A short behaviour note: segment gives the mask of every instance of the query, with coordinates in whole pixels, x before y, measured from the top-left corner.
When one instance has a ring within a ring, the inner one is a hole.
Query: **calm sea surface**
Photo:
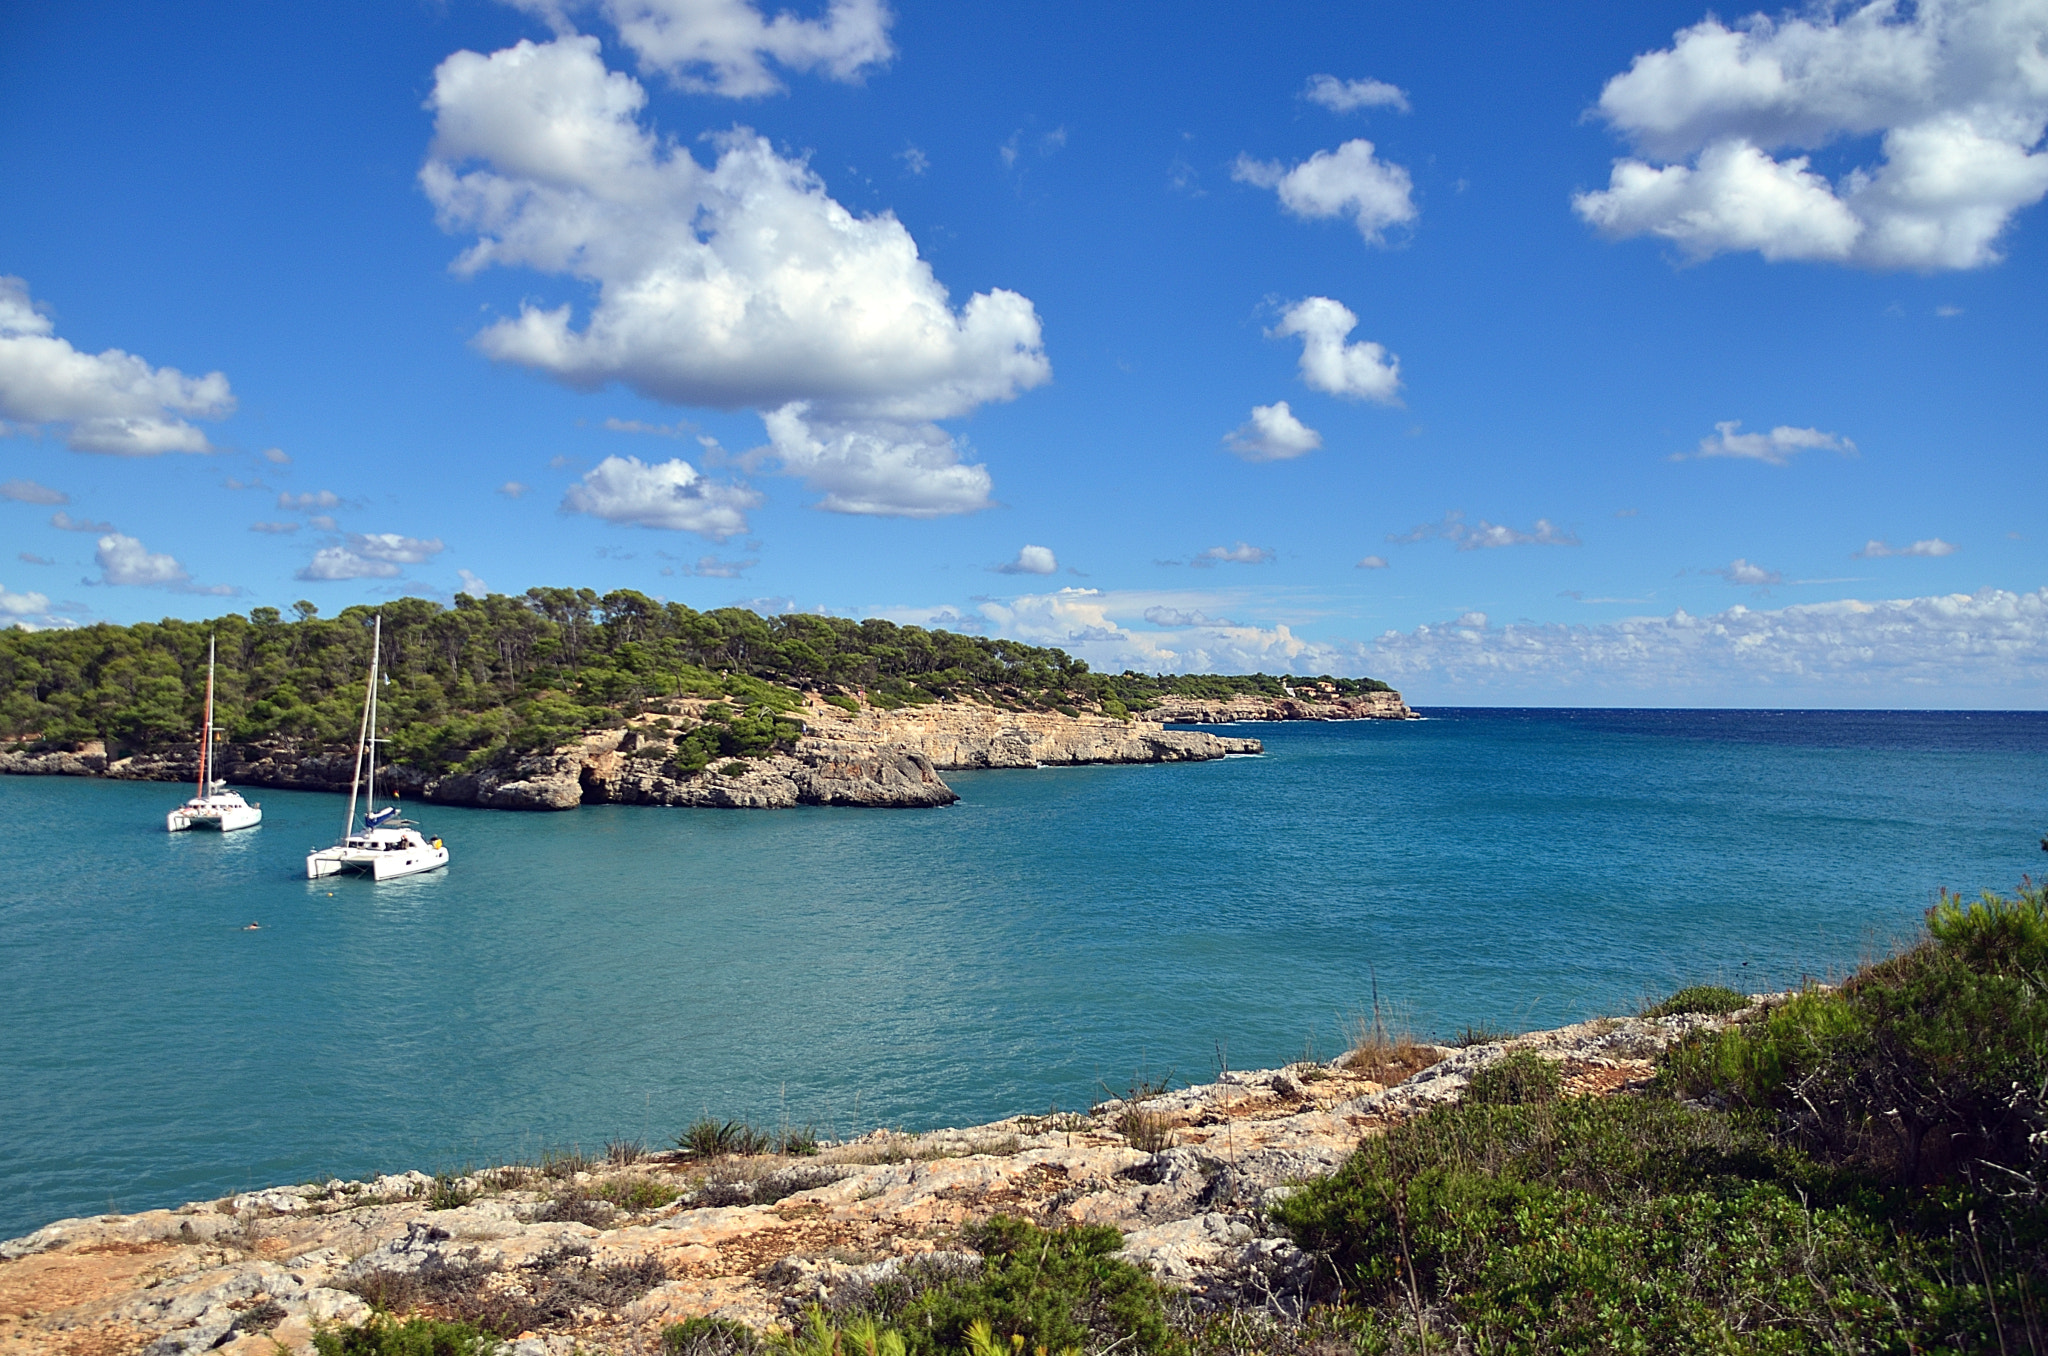
[[[451,870],[384,884],[303,880],[302,855],[338,831],[342,797],[264,791],[265,824],[227,837],[162,831],[177,786],[0,776],[0,1238],[61,1216],[147,1208],[278,1182],[476,1163],[626,1135],[660,1142],[702,1113],[817,1126],[824,1134],[977,1122],[1020,1111],[1081,1106],[1142,1072],[1187,1080],[1339,1050],[1344,1024],[1378,993],[1421,1035],[1472,1022],[1531,1028],[1622,1009],[1700,978],[1756,988],[1839,971],[1910,931],[1938,887],[2006,889],[2048,865],[2048,713],[1795,713],[1437,710],[1427,722],[1235,727],[1267,740],[1268,755],[1207,764],[953,774],[962,803],[941,811],[722,812],[606,807],[546,815],[435,808],[421,817],[454,851]]]

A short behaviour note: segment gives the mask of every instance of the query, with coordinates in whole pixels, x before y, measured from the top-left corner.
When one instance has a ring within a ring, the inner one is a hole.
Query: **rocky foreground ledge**
[[[606,1163],[572,1158],[433,1179],[417,1171],[365,1181],[308,1183],[149,1212],[65,1220],[0,1245],[0,1356],[172,1356],[213,1350],[233,1356],[308,1356],[316,1326],[358,1322],[372,1311],[367,1295],[396,1308],[434,1305],[459,1291],[532,1316],[512,1356],[622,1355],[657,1350],[662,1326],[706,1314],[765,1328],[789,1324],[805,1305],[873,1285],[908,1267],[970,1267],[961,1230],[1000,1213],[1049,1225],[1100,1222],[1124,1231],[1126,1255],[1202,1306],[1260,1307],[1291,1318],[1319,1291],[1318,1264],[1271,1225],[1266,1209],[1302,1181],[1330,1174],[1364,1137],[1463,1094],[1473,1072],[1515,1050],[1558,1062],[1567,1095],[1625,1095],[1651,1078],[1655,1056],[1689,1033],[1750,1018],[1755,1009],[1724,1016],[1604,1019],[1463,1049],[1415,1047],[1422,1070],[1387,1087],[1342,1060],[1220,1076],[1215,1082],[1075,1113],[1014,1117],[978,1127],[908,1134],[885,1130],[802,1157],[615,1153]]]
[[[853,713],[813,697],[797,714],[806,729],[793,751],[715,765],[695,774],[673,775],[665,722],[699,720],[709,701],[676,700],[568,746],[522,758],[509,767],[467,773],[429,774],[402,765],[379,769],[380,784],[411,800],[515,810],[565,810],[584,804],[620,803],[705,808],[775,809],[809,805],[926,809],[959,799],[940,774],[946,770],[1199,761],[1263,752],[1260,740],[1165,728],[1159,721],[1009,710],[966,700],[884,711],[865,706]],[[315,749],[287,739],[226,745],[216,766],[233,785],[346,793],[354,773],[354,753]],[[104,743],[92,741],[70,750],[0,753],[0,773],[89,776],[131,780],[190,781],[196,776],[196,745],[184,745],[156,754],[111,759]]]

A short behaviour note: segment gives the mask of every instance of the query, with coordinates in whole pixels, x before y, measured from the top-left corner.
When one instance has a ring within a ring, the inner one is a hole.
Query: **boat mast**
[[[203,799],[208,795],[213,716],[215,652],[215,639],[209,638],[209,662],[198,769],[198,782],[197,797]]]
[[[381,614],[377,614],[377,639],[373,639],[373,659],[366,694],[348,810],[344,826],[343,843],[354,833],[356,803],[362,782],[365,752],[371,726],[371,715],[375,689],[377,648],[381,635]]]
[[[365,820],[374,813],[375,759],[376,761],[378,688],[381,645],[381,614],[376,615],[374,629],[366,746],[368,767],[365,783]]]

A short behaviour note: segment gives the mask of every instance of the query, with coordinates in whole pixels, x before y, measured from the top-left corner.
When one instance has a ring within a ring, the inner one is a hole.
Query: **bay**
[[[1378,1001],[1418,1035],[1449,1035],[1468,1022],[1529,1029],[1622,1009],[1702,979],[1755,990],[1838,974],[1909,935],[1938,888],[2007,890],[2048,863],[2048,713],[1487,711],[1433,710],[1424,722],[1231,726],[1267,740],[1267,755],[1204,764],[948,774],[963,801],[943,811],[718,812],[594,806],[551,816],[427,807],[418,816],[455,854],[449,871],[382,884],[303,880],[303,854],[338,831],[342,797],[263,791],[264,825],[229,836],[163,833],[178,787],[52,778],[0,779],[0,1238],[66,1215],[153,1207],[281,1182],[489,1162],[624,1136],[659,1144],[705,1113],[850,1135],[884,1124],[920,1128],[1086,1104],[1140,1076],[1188,1081],[1342,1049],[1344,1026]]]

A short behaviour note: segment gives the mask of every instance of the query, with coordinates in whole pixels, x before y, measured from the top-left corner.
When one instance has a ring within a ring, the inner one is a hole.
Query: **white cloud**
[[[115,348],[88,355],[55,335],[53,322],[35,308],[23,278],[0,275],[0,416],[29,425],[65,424],[67,445],[75,451],[141,456],[172,452],[211,452],[204,433],[184,417],[218,420],[233,412],[236,402],[222,372],[192,378],[171,367],[153,368],[141,358]]]
[[[47,595],[37,592],[16,593],[8,590],[4,584],[0,584],[0,613],[14,618],[39,617],[48,612],[50,604]]]
[[[1054,552],[1048,547],[1028,544],[1020,548],[1016,559],[994,568],[998,573],[1049,575],[1057,572],[1059,567]]]
[[[760,496],[746,487],[710,482],[689,463],[677,458],[650,466],[635,458],[606,457],[567,491],[561,506],[566,511],[588,514],[611,522],[698,533],[718,541],[748,530],[744,511],[760,503]]]
[[[608,431],[633,434],[643,434],[675,438],[685,436],[690,430],[690,426],[673,424],[651,424],[643,421],[607,417],[601,426]]]
[[[1238,624],[1226,618],[1212,618],[1199,609],[1185,609],[1163,605],[1146,607],[1141,615],[1145,621],[1159,627],[1170,629],[1178,629],[1198,627],[1214,627],[1235,628]]]
[[[425,562],[446,549],[442,540],[413,538],[394,533],[352,534],[347,537],[348,549],[364,559],[395,564],[416,564]]]
[[[1298,366],[1303,380],[1313,389],[1344,397],[1399,405],[1399,359],[1375,341],[1345,342],[1346,337],[1358,323],[1358,317],[1341,303],[1326,297],[1309,297],[1295,304],[1283,316],[1279,325],[1270,333],[1276,337],[1300,336],[1304,345]]]
[[[928,154],[914,145],[908,145],[904,150],[898,153],[896,157],[904,162],[907,172],[916,177],[922,177],[930,168],[930,160]]]
[[[1190,564],[1202,567],[1208,567],[1220,563],[1260,564],[1271,562],[1276,558],[1272,550],[1253,546],[1241,540],[1232,547],[1215,546],[1198,553],[1191,558]]]
[[[737,578],[759,563],[757,558],[726,560],[710,554],[698,557],[694,563],[683,565],[679,570],[673,567],[664,567],[660,572],[664,575],[684,574],[688,576],[710,578]]]
[[[460,51],[439,66],[432,99],[437,135],[420,179],[445,229],[478,237],[455,265],[465,275],[498,264],[572,276],[596,287],[596,301],[578,325],[571,305],[523,304],[520,314],[485,327],[475,343],[492,358],[533,367],[581,390],[618,382],[666,404],[778,411],[800,404],[830,432],[816,438],[825,459],[874,466],[878,478],[861,484],[850,465],[833,474],[828,507],[923,516],[986,506],[985,470],[960,468],[921,425],[1013,397],[1050,379],[1038,315],[1028,298],[999,288],[976,294],[956,310],[907,230],[892,214],[859,217],[834,200],[805,162],[780,157],[766,139],[740,127],[710,139],[717,157],[709,167],[640,124],[646,93],[630,76],[605,70],[594,38],[566,37],[483,55]],[[784,455],[792,470],[811,476],[811,458]],[[868,442],[833,448],[842,435]]]
[[[1939,538],[1917,540],[1903,547],[1893,547],[1883,540],[1875,539],[1869,540],[1861,551],[1855,553],[1854,558],[1923,557],[1938,558],[1954,554],[1958,548],[1953,544]]]
[[[2038,703],[2048,688],[2048,587],[2024,594],[2000,590],[1884,601],[1845,600],[1758,611],[1740,606],[1698,618],[1685,612],[1594,626],[1552,624],[1488,626],[1483,617],[1382,635],[1354,656],[1355,672],[1369,672],[1405,689],[1412,703],[1418,686],[1468,698],[1603,697],[1629,704],[1646,694],[1664,701],[1692,699],[1714,704],[1953,704],[1961,694],[1982,693],[1999,704]]]
[[[1876,268],[1963,269],[1997,262],[1999,238],[2017,212],[2048,194],[2048,152],[2038,149],[2048,118],[2048,10],[2036,0],[1928,0],[1913,6],[1877,0],[1859,5],[1832,4],[1774,20],[1757,13],[1731,27],[1712,17],[1677,34],[1671,47],[1636,57],[1629,70],[1608,80],[1599,100],[1599,113],[1643,155],[1616,160],[1608,189],[1575,196],[1578,214],[1611,237],[1654,235],[1671,240],[1693,258],[1753,249],[1769,260],[1820,260]],[[1859,164],[1831,184],[1804,153],[1873,137],[1880,137],[1878,162]]]
[[[288,522],[259,521],[251,524],[249,530],[253,532],[274,535],[290,534],[299,531],[301,524]]]
[[[170,554],[150,553],[138,539],[117,533],[110,533],[98,539],[95,559],[102,572],[100,583],[111,585],[157,586],[177,586],[189,583],[190,573]]]
[[[985,466],[961,464],[956,440],[935,423],[907,423],[874,419],[849,421],[809,420],[807,403],[796,402],[762,415],[774,454],[786,472],[802,476],[808,487],[824,494],[817,507],[840,513],[925,518],[976,511],[991,506],[992,479]]]
[[[1228,449],[1245,460],[1259,462],[1297,458],[1321,447],[1322,438],[1319,432],[1303,424],[1292,412],[1286,400],[1267,406],[1255,406],[1251,413],[1251,420],[1225,436],[1223,442]]]
[[[785,86],[767,66],[770,60],[792,72],[818,71],[840,81],[858,82],[869,68],[886,63],[894,54],[887,34],[892,17],[883,0],[831,0],[822,19],[800,19],[785,11],[768,20],[749,0],[601,0],[596,6],[640,59],[643,69],[663,72],[679,89],[738,98],[779,93]],[[589,6],[574,0],[510,0],[567,32],[570,13]]]
[[[1349,660],[1349,651],[1300,639],[1284,624],[1265,629],[1208,617],[1188,600],[1159,601],[1156,594],[1106,592],[1094,589],[1064,588],[1051,593],[981,603],[979,610],[993,631],[1005,637],[1061,647],[1099,669],[1113,672],[1129,668],[1155,672],[1334,672]],[[1122,623],[1143,618],[1169,630],[1136,630]]]
[[[1781,572],[1748,562],[1745,558],[1737,558],[1724,568],[1706,572],[1724,577],[1729,583],[1744,586],[1765,587],[1782,583],[1783,579]]]
[[[280,448],[273,447],[262,451],[261,455],[269,462],[281,465],[290,463],[292,458]]]
[[[321,531],[334,532],[339,530],[338,523],[333,517],[326,515],[313,515],[306,518],[306,525]]]
[[[295,495],[288,493],[279,493],[276,506],[281,510],[303,512],[310,509],[342,507],[346,501],[329,489],[316,492],[307,492]]]
[[[1367,569],[1384,569],[1389,568],[1389,563],[1384,557],[1377,555],[1367,555],[1357,562],[1356,568]]]
[[[1368,244],[1383,244],[1385,229],[1412,222],[1418,214],[1412,200],[1412,180],[1404,167],[1377,160],[1371,141],[1353,138],[1332,151],[1319,151],[1290,170],[1278,162],[1261,161],[1240,154],[1231,171],[1234,180],[1277,190],[1282,206],[1293,215],[1306,219],[1350,218]]]
[[[27,479],[11,479],[0,483],[0,500],[40,505],[60,505],[71,502],[68,494]]]
[[[522,497],[527,491],[529,487],[523,483],[515,480],[506,482],[499,487],[497,492],[507,497],[516,499]]]
[[[1525,532],[1481,519],[1475,524],[1466,524],[1462,511],[1448,511],[1440,522],[1420,524],[1404,534],[1389,534],[1388,541],[1397,544],[1411,544],[1432,539],[1451,540],[1462,551],[1524,545],[1547,545],[1578,546],[1582,543],[1575,533],[1560,528],[1547,519],[1537,518],[1531,530]]]
[[[93,533],[105,533],[114,531],[113,524],[87,519],[76,519],[61,510],[51,516],[50,524],[60,530]]]
[[[457,573],[461,581],[461,587],[457,592],[478,598],[488,597],[488,586],[485,581],[467,569],[458,569]]]
[[[365,578],[394,578],[403,572],[397,563],[385,560],[367,558],[343,546],[320,547],[306,566],[297,571],[294,578],[304,581],[338,581]]]
[[[1371,107],[1390,107],[1405,113],[1411,109],[1407,93],[1392,84],[1370,78],[1346,81],[1327,74],[1317,74],[1310,77],[1302,97],[1334,112],[1343,113]]]
[[[1720,421],[1715,424],[1716,434],[1702,440],[1693,456],[1701,458],[1731,458],[1755,460],[1778,466],[1786,466],[1794,455],[1807,450],[1831,450],[1848,456],[1857,452],[1855,442],[1838,435],[1813,428],[1775,427],[1767,433],[1737,433],[1742,421]],[[1683,459],[1686,454],[1677,454],[1674,459]]]

